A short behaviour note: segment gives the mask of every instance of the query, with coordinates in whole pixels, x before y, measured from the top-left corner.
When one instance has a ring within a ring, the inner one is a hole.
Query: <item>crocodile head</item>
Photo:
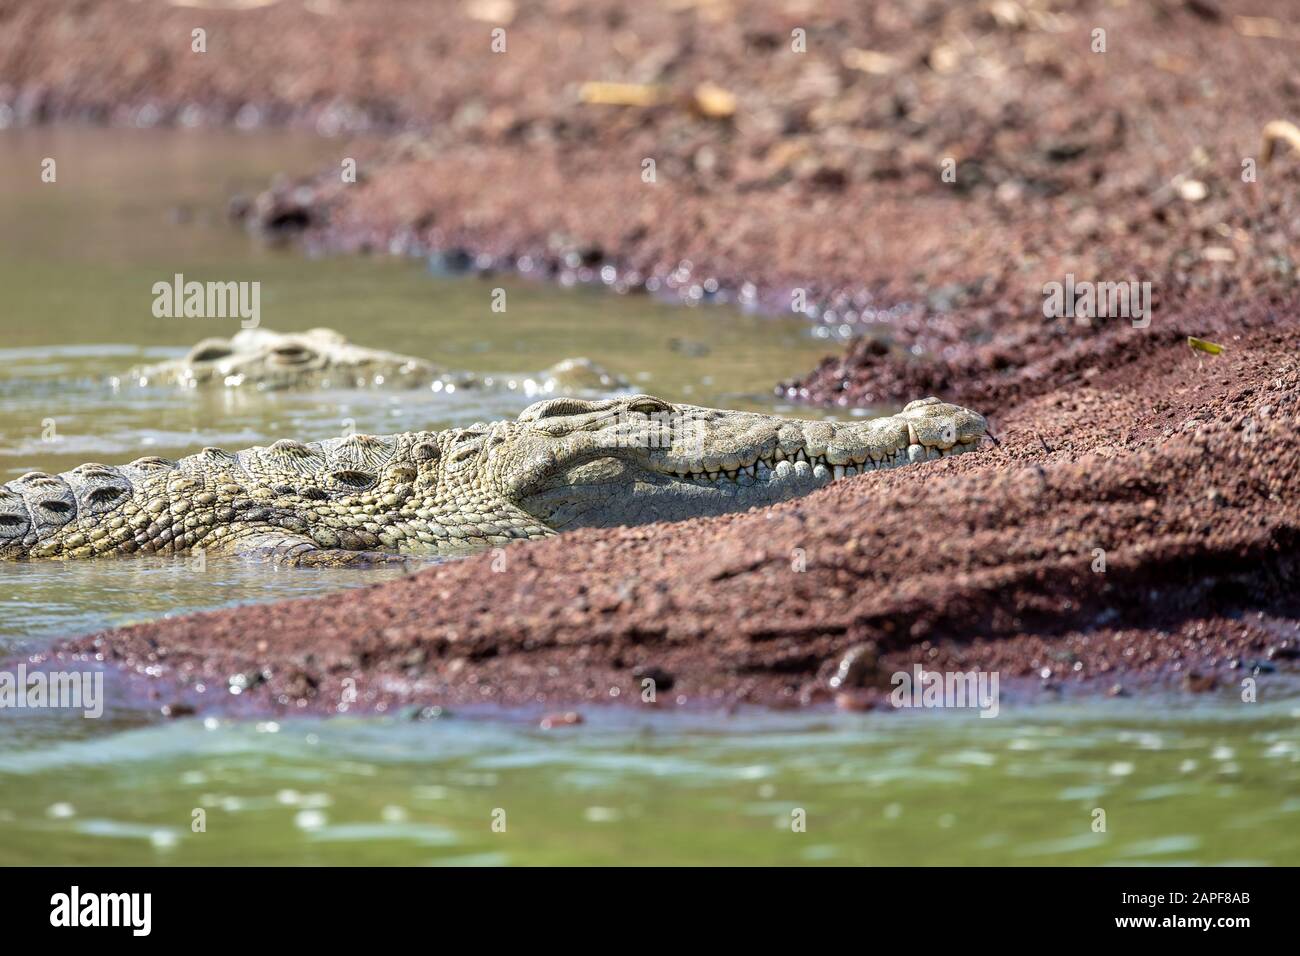
[[[746,510],[806,494],[838,478],[954,455],[975,449],[985,432],[985,420],[977,413],[930,398],[910,403],[899,415],[855,422],[796,420],[760,414],[675,404],[641,395],[597,401],[561,398],[538,402],[525,410],[517,420],[466,434],[469,440],[449,448],[446,477],[456,482],[455,470],[470,465],[495,493],[554,531],[583,526],[631,525]]]
[[[189,387],[208,385],[246,385],[267,390],[309,386],[349,386],[412,378],[426,378],[435,371],[427,362],[413,357],[358,345],[332,329],[318,328],[301,333],[280,334],[267,328],[243,329],[230,338],[210,338],[200,341],[182,358],[131,370],[130,377],[142,384],[176,384]]]
[[[133,368],[125,378],[139,385],[178,385],[189,389],[209,386],[242,387],[264,391],[291,389],[387,386],[399,388],[433,387],[434,392],[481,387],[520,390],[530,394],[554,394],[568,392],[602,393],[630,388],[626,380],[587,358],[568,358],[538,373],[486,376],[467,371],[447,369],[419,358],[358,345],[333,329],[319,328],[300,333],[283,334],[263,328],[241,330],[230,338],[209,337],[195,344],[184,357]]]

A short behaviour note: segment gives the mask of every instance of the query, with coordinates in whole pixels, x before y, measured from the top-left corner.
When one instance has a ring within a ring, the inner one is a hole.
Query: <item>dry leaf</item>
[[[662,100],[662,91],[660,87],[643,84],[604,82],[587,82],[580,87],[579,96],[581,102],[589,104],[644,107],[653,106]]]
[[[842,63],[847,68],[864,72],[874,75],[886,75],[895,71],[898,67],[898,61],[896,57],[875,51],[858,49],[848,49],[842,55]]]
[[[1244,36],[1254,38],[1285,39],[1293,32],[1283,22],[1270,17],[1234,16],[1233,21],[1234,27],[1238,33]]]
[[[465,6],[465,12],[468,17],[475,20],[500,25],[509,25],[516,16],[516,7],[513,0],[469,0]]]

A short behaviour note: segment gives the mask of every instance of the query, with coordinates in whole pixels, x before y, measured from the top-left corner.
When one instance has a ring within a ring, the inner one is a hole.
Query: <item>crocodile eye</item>
[[[297,364],[309,361],[313,358],[314,352],[310,349],[299,344],[285,344],[274,348],[271,353],[272,359],[279,364]]]
[[[645,414],[657,414],[671,411],[672,407],[669,403],[650,396],[639,396],[630,400],[627,408],[629,412]]]

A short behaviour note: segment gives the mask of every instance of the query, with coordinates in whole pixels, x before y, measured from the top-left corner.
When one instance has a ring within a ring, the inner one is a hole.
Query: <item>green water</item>
[[[163,719],[108,675],[109,711],[97,721],[57,711],[0,711],[0,863],[557,863],[911,863],[1300,863],[1300,698],[1290,684],[1266,676],[1260,704],[1240,704],[1231,694],[1197,701],[1153,699],[1003,709],[993,721],[966,714],[669,714],[593,709],[580,726],[540,731],[535,714],[459,713],[423,721],[387,718],[280,721]],[[213,444],[236,448],[281,438],[320,439],[350,429],[380,433],[512,416],[534,399],[520,390],[200,394],[109,383],[135,362],[179,355],[198,338],[235,332],[236,320],[154,318],[151,285],[171,277],[261,282],[263,326],[284,331],[331,325],[358,341],[512,381],[567,356],[587,355],[664,398],[785,411],[770,395],[771,383],[807,370],[827,348],[802,323],[502,279],[441,281],[414,259],[317,259],[259,244],[223,221],[225,197],[256,188],[277,172],[336,164],[342,144],[283,135],[67,130],[0,132],[0,478],[154,454],[176,457]],[[201,608],[370,584],[396,571],[277,570],[211,559],[201,571],[179,560],[0,564],[0,652],[37,650],[59,635]],[[42,158],[57,159],[57,183],[40,182]],[[490,310],[492,289],[506,289],[506,313]],[[1092,832],[1096,809],[1106,811],[1107,832]]]
[[[1293,863],[1300,858],[1300,740],[1295,704],[1182,706],[1148,701],[1078,709],[1062,706],[1006,713],[994,720],[949,715],[673,716],[595,711],[582,726],[543,732],[532,721],[456,716],[418,722],[390,719],[264,722],[187,721],[143,727],[127,719],[70,740],[66,727],[32,728],[23,744],[0,749],[0,859],[5,862],[246,863],[889,863],[898,864],[1109,863]],[[1095,810],[1105,811],[1106,832],[1092,831]],[[193,832],[194,811],[203,810],[204,832]]]

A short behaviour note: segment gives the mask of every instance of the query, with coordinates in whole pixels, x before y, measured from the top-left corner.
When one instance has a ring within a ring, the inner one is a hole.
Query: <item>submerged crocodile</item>
[[[631,525],[747,510],[809,493],[838,478],[973,451],[985,433],[985,420],[974,412],[929,398],[911,403],[896,416],[849,423],[801,420],[675,404],[643,395],[594,401],[560,397],[532,404],[517,419],[438,432],[414,432],[381,437],[358,435],[305,444],[287,439],[235,453],[212,447],[177,462],[149,456],[120,467],[88,463],[59,476],[31,473],[0,487],[0,558],[75,558],[125,554],[258,553],[290,565],[345,565],[394,560],[393,555],[461,553],[580,527]]]
[[[141,385],[177,385],[182,387],[223,386],[246,386],[262,390],[297,388],[344,388],[382,386],[447,389],[501,386],[545,393],[563,393],[569,391],[606,391],[628,387],[628,383],[585,358],[567,359],[535,375],[508,377],[500,382],[470,372],[445,368],[416,357],[357,345],[333,329],[317,328],[305,332],[285,334],[263,328],[243,329],[230,338],[210,338],[200,341],[184,357],[130,369],[124,380]]]

